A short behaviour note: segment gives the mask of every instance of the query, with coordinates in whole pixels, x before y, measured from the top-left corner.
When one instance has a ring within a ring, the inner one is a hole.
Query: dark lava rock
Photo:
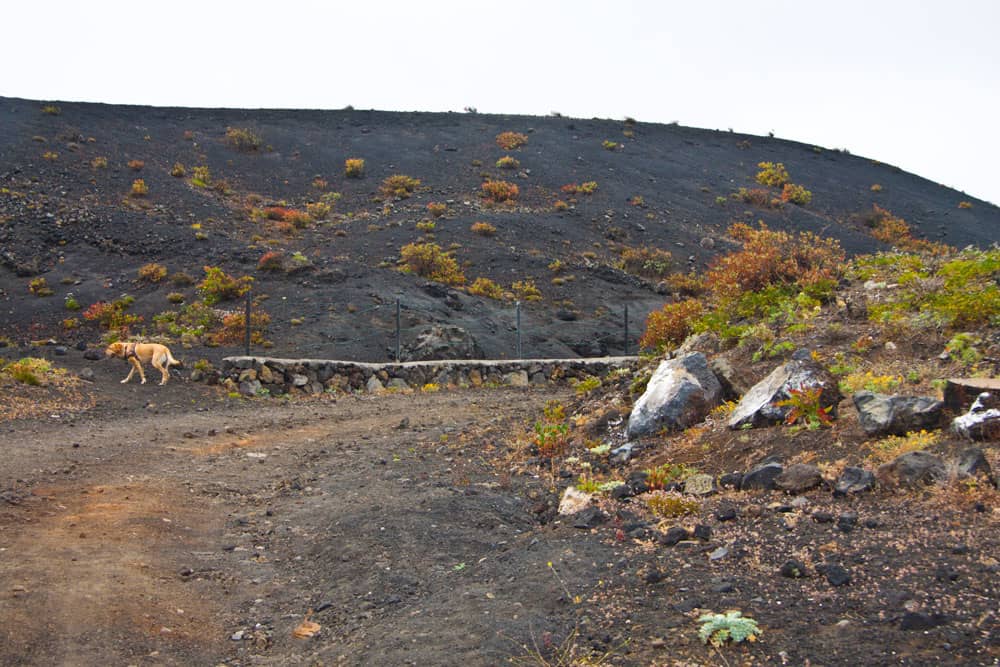
[[[866,391],[855,393],[852,400],[859,414],[859,421],[867,435],[904,435],[909,432],[936,428],[940,422],[944,403],[931,397],[892,396]]]
[[[877,471],[877,478],[889,485],[916,486],[920,484],[929,484],[944,478],[946,474],[945,466],[942,460],[936,455],[923,451],[914,451],[903,454],[890,463],[880,466]]]
[[[985,456],[984,452],[978,447],[970,447],[963,450],[959,455],[957,463],[959,477],[975,477],[981,475],[985,476],[993,481],[991,466]]]
[[[723,488],[739,489],[743,477],[743,473],[739,472],[730,472],[722,475],[719,479],[719,486]]]
[[[737,517],[737,510],[731,506],[724,506],[718,508],[715,513],[716,519],[721,522],[725,522],[735,520]]]
[[[83,356],[86,360],[95,361],[102,359],[104,355],[102,351],[96,348],[87,349]]]
[[[789,493],[800,494],[817,487],[822,484],[823,478],[819,468],[813,465],[800,463],[792,465],[782,471],[775,480],[776,487]]]
[[[610,493],[611,498],[617,500],[622,500],[636,495],[635,490],[628,484],[622,484],[613,488]]]
[[[806,566],[798,560],[790,559],[783,564],[780,569],[781,576],[788,578],[801,578],[806,576]]]
[[[64,356],[68,354],[68,348],[59,344],[58,346],[54,347],[53,350],[54,355],[59,356]]]
[[[817,567],[817,570],[821,572],[826,578],[828,582],[831,586],[838,587],[848,584],[851,580],[851,576],[848,570],[839,564],[833,563],[827,563]]]
[[[87,347],[87,342],[85,341],[80,341],[78,342],[77,342],[75,346],[74,346],[77,351],[86,351]]]
[[[858,520],[858,514],[854,512],[845,512],[838,517],[837,524],[838,529],[845,533],[850,532],[857,526]]]
[[[658,583],[664,579],[665,575],[661,571],[657,570],[651,570],[645,575],[644,579],[645,583],[649,585],[653,585]]]
[[[708,541],[711,539],[712,534],[712,530],[710,526],[703,524],[699,524],[695,526],[693,532],[693,536],[699,540]]]
[[[834,488],[834,495],[839,496],[870,491],[875,485],[875,476],[872,472],[858,467],[850,466],[845,468],[836,482]]]
[[[659,542],[665,546],[674,546],[683,540],[687,539],[689,535],[688,531],[683,527],[675,526],[668,529],[666,533],[661,533],[657,538]]]
[[[741,490],[757,489],[770,490],[775,488],[776,479],[783,471],[783,466],[779,463],[771,461],[759,464],[744,474],[739,485]]]
[[[823,511],[817,511],[812,514],[813,520],[817,523],[831,523],[834,521],[834,517],[831,513]]]
[[[599,508],[591,506],[584,509],[574,515],[574,521],[573,525],[575,528],[588,529],[595,527],[606,521],[607,517]]]
[[[929,630],[946,623],[947,619],[944,615],[939,613],[929,614],[918,612],[906,612],[903,616],[900,622],[900,630],[916,630],[920,631]]]

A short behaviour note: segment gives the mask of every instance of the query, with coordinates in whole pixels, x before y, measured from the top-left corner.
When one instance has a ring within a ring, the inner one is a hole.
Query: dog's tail
[[[173,357],[171,353],[168,348],[165,353],[168,366],[174,366],[183,367],[183,363],[181,361],[177,360]]]

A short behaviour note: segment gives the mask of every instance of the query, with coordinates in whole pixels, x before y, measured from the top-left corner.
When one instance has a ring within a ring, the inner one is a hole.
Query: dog
[[[147,381],[142,366],[143,362],[148,363],[161,372],[162,378],[160,385],[166,384],[169,378],[169,366],[184,366],[181,362],[175,359],[168,348],[164,345],[156,343],[114,342],[105,349],[105,357],[121,357],[131,364],[131,370],[121,383],[127,383],[138,370],[142,385]]]

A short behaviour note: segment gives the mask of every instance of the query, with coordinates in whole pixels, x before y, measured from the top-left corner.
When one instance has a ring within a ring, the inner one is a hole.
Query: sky
[[[639,120],[777,136],[880,160],[1000,205],[1000,179],[994,164],[1000,157],[1000,4],[994,0],[840,0],[836,2],[764,0],[615,0],[396,1],[212,0],[166,2],[50,0],[6,3],[0,50],[0,96],[34,99],[196,107],[362,109],[503,113]]]

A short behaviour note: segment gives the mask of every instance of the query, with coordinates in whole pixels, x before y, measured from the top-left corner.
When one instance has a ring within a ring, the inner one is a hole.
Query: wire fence
[[[577,357],[626,356],[637,354],[646,317],[654,307],[646,303],[610,305],[601,308],[599,314],[586,318],[570,311],[549,309],[516,301],[503,308],[484,308],[477,312],[434,300],[411,299],[396,295],[388,298],[372,295],[378,302],[365,307],[330,308],[312,302],[313,316],[308,318],[293,317],[291,313],[301,311],[303,305],[284,298],[266,303],[272,317],[306,328],[310,335],[296,337],[295,350],[268,349],[268,354],[289,353],[292,357],[337,358],[335,351],[348,347],[368,350],[361,356],[378,357],[354,361],[405,361],[411,358],[419,337],[433,325],[455,326],[467,333],[449,349],[440,349],[438,358],[481,358],[485,356],[502,359],[527,359],[566,355],[568,347]],[[245,300],[243,353],[252,354],[253,293],[248,292]]]

